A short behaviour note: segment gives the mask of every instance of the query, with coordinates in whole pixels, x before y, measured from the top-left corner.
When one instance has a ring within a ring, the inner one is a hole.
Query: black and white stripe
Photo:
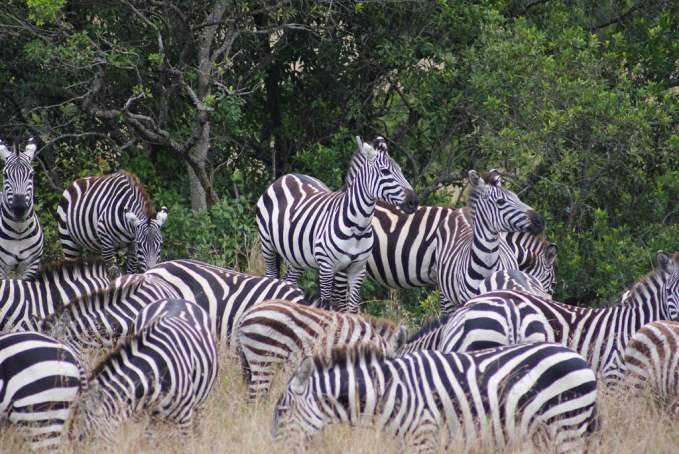
[[[136,317],[150,304],[162,299],[179,297],[178,292],[166,282],[151,275],[134,274],[122,276],[113,281],[110,286],[79,297],[70,301],[45,318],[34,318],[19,327],[41,332],[54,337],[74,350],[80,352],[85,349],[96,349],[115,346],[119,340],[129,334]]]
[[[0,204],[0,279],[7,279],[13,271],[20,279],[32,279],[37,272],[43,251],[43,232],[38,218],[34,209],[33,176],[32,162],[37,148],[35,143],[31,137],[24,152],[17,151],[10,151],[0,140],[0,156],[4,162],[2,196]]]
[[[537,278],[518,270],[503,270],[494,272],[480,283],[478,293],[481,295],[488,292],[496,290],[517,290],[527,293],[531,293],[547,299],[551,298],[550,292],[544,288],[542,282]]]
[[[346,188],[342,191],[332,192],[321,182],[309,176],[294,174],[284,176],[274,182],[259,199],[257,205],[257,220],[263,255],[268,277],[278,277],[280,257],[284,259],[288,267],[287,280],[294,284],[305,269],[318,269],[321,299],[328,306],[334,297],[334,304],[337,310],[357,311],[360,300],[360,288],[365,272],[365,265],[371,253],[373,242],[372,219],[376,200],[382,200],[394,205],[401,204],[406,211],[411,212],[416,208],[418,202],[412,188],[403,175],[400,168],[389,156],[384,138],[378,136],[371,146],[357,138],[359,149],[356,153],[361,154],[364,159]]]
[[[72,351],[55,340],[42,334],[30,332],[0,334],[0,426],[7,422],[16,425],[33,449],[56,449],[60,443],[63,426],[70,416],[72,404],[78,395],[86,386],[85,371]]]
[[[544,228],[544,221],[542,217],[525,204],[512,192],[502,187],[500,174],[493,170],[482,177],[472,170],[468,173],[472,191],[468,205],[471,209],[471,219],[464,216],[450,217],[440,224],[437,233],[437,241],[439,245],[437,252],[437,278],[442,297],[442,309],[446,312],[450,312],[477,294],[481,282],[493,272],[499,269],[500,253],[500,231],[527,231],[533,234],[539,234]]]
[[[110,283],[103,261],[82,259],[77,261],[46,266],[40,269],[32,281],[16,280],[0,280],[0,332],[10,331],[33,318],[44,318],[53,313],[61,306],[78,297],[107,287]]]
[[[280,279],[251,275],[193,260],[173,260],[164,262],[149,270],[145,274],[159,279],[170,285],[183,299],[196,303],[209,314],[211,332],[224,345],[228,346],[229,350],[235,353],[237,349],[237,339],[235,335],[240,318],[251,307],[263,301],[274,299],[285,300],[300,304],[307,304],[303,290]]]
[[[238,339],[241,364],[248,386],[250,401],[268,393],[277,364],[293,362],[296,366],[304,356],[316,354],[329,354],[335,347],[352,347],[364,344],[372,344],[386,355],[392,356],[406,337],[406,328],[385,320],[303,306],[299,304],[280,300],[273,300],[260,303],[252,308],[242,317],[238,329]]]
[[[163,239],[160,230],[167,218],[167,210],[164,206],[156,216],[147,192],[137,177],[124,171],[96,177],[86,177],[78,179],[63,192],[57,212],[59,236],[67,261],[77,257],[84,251],[100,253],[111,270],[111,275],[116,277],[119,272],[113,263],[113,256],[118,249],[127,248],[127,273],[142,272],[158,263]]]
[[[273,432],[275,437],[301,442],[333,423],[372,424],[402,441],[407,452],[436,452],[441,431],[448,435],[447,442],[465,439],[468,447],[479,441],[489,442],[496,449],[529,437],[547,439],[550,448],[560,452],[583,451],[586,435],[598,428],[596,378],[591,368],[580,355],[560,345],[545,343],[535,343],[490,349],[469,353],[446,353],[434,351],[422,351],[387,360],[379,353],[370,349],[336,351],[331,360],[307,357],[289,382],[287,388],[274,409]]]
[[[145,413],[177,424],[186,434],[197,419],[196,415],[214,384],[218,368],[216,346],[209,329],[208,314],[197,305],[183,300],[162,300],[146,307],[136,319],[131,337],[112,352],[93,370],[89,382],[89,388],[76,403],[71,431],[76,438],[99,437],[111,441],[121,425],[130,418]]]

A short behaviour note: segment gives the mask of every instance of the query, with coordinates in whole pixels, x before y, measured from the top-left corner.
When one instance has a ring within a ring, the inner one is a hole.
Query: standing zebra
[[[0,141],[0,154],[4,162],[2,198],[0,205],[0,279],[7,279],[11,271],[15,272],[20,279],[33,279],[37,271],[43,251],[43,232],[38,218],[34,209],[33,180],[34,172],[31,164],[37,148],[32,137],[23,152],[18,151],[12,152]]]
[[[167,210],[164,206],[156,216],[148,194],[136,176],[124,171],[120,171],[112,174],[96,177],[86,177],[78,179],[63,192],[57,212],[59,236],[66,260],[71,260],[79,256],[82,251],[90,251],[101,254],[110,270],[111,277],[115,277],[121,273],[113,263],[113,256],[118,249],[127,247],[127,273],[143,272],[158,263],[163,239],[160,230],[167,218]]]
[[[482,295],[471,300],[461,308],[452,313],[426,325],[403,344],[399,350],[400,355],[420,350],[437,350],[443,352],[467,352],[490,348],[530,342],[554,342],[554,333],[542,313],[533,308],[513,299],[511,293],[496,292],[489,295]]]
[[[627,382],[637,387],[649,386],[661,401],[668,404],[675,412],[679,406],[679,323],[672,321],[658,321],[645,325],[638,331],[632,337],[626,347],[623,357],[625,376]]]
[[[383,353],[391,357],[406,337],[406,329],[402,326],[398,327],[390,321],[308,307],[287,301],[273,300],[258,304],[248,311],[241,319],[238,329],[238,336],[241,364],[249,389],[249,400],[253,401],[260,395],[268,393],[276,363],[299,362],[302,357],[314,354],[329,354],[334,347],[352,347],[358,345],[372,343]]]
[[[448,219],[439,226],[437,233],[437,269],[438,283],[442,296],[442,309],[446,312],[450,312],[478,293],[480,283],[494,271],[499,268],[498,263],[500,259],[500,231],[526,231],[532,234],[539,234],[544,228],[544,219],[531,208],[519,200],[516,194],[502,187],[501,177],[497,171],[492,170],[486,175],[479,176],[475,171],[471,170],[468,175],[472,190],[468,204],[471,209],[471,219],[461,216],[456,216]]]
[[[100,437],[112,442],[116,431],[127,420],[143,413],[176,423],[183,432],[188,432],[195,420],[195,414],[205,400],[215,381],[218,367],[216,347],[209,329],[208,314],[197,305],[183,300],[163,300],[147,306],[136,319],[132,336],[109,354],[91,373],[88,389],[76,403],[70,432],[80,441],[89,436]]]
[[[209,315],[210,328],[212,333],[223,345],[227,345],[232,353],[237,351],[237,341],[236,334],[239,321],[243,314],[251,307],[264,301],[274,299],[286,300],[299,304],[307,304],[303,290],[280,279],[251,275],[193,260],[180,260],[166,261],[147,271],[145,275],[152,276],[169,284],[181,297],[202,307]]]
[[[586,434],[597,429],[597,383],[593,371],[578,354],[560,345],[545,343],[535,343],[488,349],[471,353],[445,353],[434,351],[421,351],[392,359],[385,359],[383,355],[369,348],[334,351],[331,360],[320,357],[304,359],[274,408],[273,431],[275,437],[301,442],[333,423],[342,422],[358,425],[376,426],[401,440],[408,452],[433,452],[437,450],[439,431],[444,430],[448,443],[464,438],[468,447],[478,441],[486,441],[500,449],[527,437],[546,438],[549,444],[559,452],[582,451]]]
[[[285,175],[274,182],[259,199],[257,205],[257,221],[267,276],[277,278],[279,271],[280,255],[288,265],[287,281],[295,284],[305,269],[317,269],[322,303],[329,306],[335,294],[335,308],[341,311],[358,311],[361,284],[365,274],[365,265],[370,255],[373,243],[372,218],[377,198],[391,204],[400,204],[406,212],[412,212],[417,206],[418,200],[400,168],[389,156],[385,139],[378,135],[371,145],[363,142],[357,136],[358,152],[365,159],[344,191],[330,192],[324,184],[314,178],[298,174]]]
[[[104,347],[112,347],[132,331],[132,326],[137,316],[147,305],[162,299],[179,297],[178,293],[168,283],[151,275],[132,274],[122,276],[113,281],[109,287],[80,296],[59,308],[53,313],[43,318],[36,317],[21,325],[22,328],[38,331],[54,337],[79,353],[85,348],[98,349]]]
[[[544,317],[545,328],[554,341],[562,344],[580,353],[591,364],[593,369],[609,384],[622,381],[624,368],[622,356],[632,336],[646,324],[660,320],[675,320],[679,314],[679,252],[672,257],[659,250],[656,256],[658,266],[654,271],[640,279],[629,291],[627,299],[622,303],[607,308],[595,309],[570,306],[523,292],[508,290],[490,292],[473,299],[469,303],[497,297],[531,309],[531,313],[536,312]]]
[[[16,425],[34,449],[56,449],[60,442],[63,426],[70,415],[72,403],[80,392],[86,388],[86,376],[83,368],[73,353],[66,347],[48,336],[31,332],[23,332],[0,335],[0,426],[6,421]]]
[[[80,260],[41,267],[32,281],[16,280],[0,280],[0,332],[10,331],[33,318],[43,318],[53,313],[60,307],[75,298],[108,286],[110,282],[108,278],[104,264],[100,260],[90,261],[81,258]]]

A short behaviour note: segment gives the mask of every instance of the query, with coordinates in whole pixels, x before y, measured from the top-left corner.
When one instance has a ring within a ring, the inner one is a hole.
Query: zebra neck
[[[483,216],[478,216],[478,212],[475,210],[472,230],[472,234],[469,265],[469,277],[475,281],[481,281],[498,269],[500,244],[500,234],[489,226]]]
[[[333,383],[332,393],[334,402],[332,411],[327,414],[330,423],[335,422],[343,422],[361,426],[373,426],[379,412],[384,390],[384,376],[381,364],[371,361],[376,366],[372,369],[377,371],[377,377],[372,378],[369,374],[370,367],[367,363],[360,366],[356,364],[348,368],[344,367],[336,369],[332,375],[338,375],[329,383]],[[353,369],[352,373],[348,373],[349,368]]]
[[[372,228],[371,224],[376,202],[365,186],[365,178],[360,173],[347,188],[341,204],[343,226],[351,229],[354,234],[358,234],[372,232]]]
[[[667,319],[664,306],[665,281],[662,278],[662,274],[658,272],[653,272],[641,281],[634,285],[630,291],[629,295],[622,304],[623,310],[630,313],[629,322],[629,327],[633,334],[645,324],[658,320]]]
[[[31,232],[33,228],[37,219],[35,215],[34,208],[32,207],[28,210],[26,219],[22,220],[14,220],[11,214],[3,203],[1,213],[2,224],[10,228],[12,232],[19,233],[26,233]]]

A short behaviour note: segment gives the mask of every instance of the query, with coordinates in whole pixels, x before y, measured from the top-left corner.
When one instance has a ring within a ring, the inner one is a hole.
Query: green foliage
[[[46,22],[50,22],[55,20],[58,14],[62,9],[66,2],[65,0],[25,0],[29,10],[28,18],[34,23],[39,26],[43,26]]]

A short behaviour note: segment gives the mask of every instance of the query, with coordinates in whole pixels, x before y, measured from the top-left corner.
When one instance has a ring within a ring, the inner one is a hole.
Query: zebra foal
[[[241,319],[238,329],[238,339],[241,364],[248,386],[248,399],[253,402],[259,395],[268,393],[277,363],[298,362],[304,356],[314,354],[329,354],[334,347],[351,347],[364,344],[372,344],[386,355],[391,356],[406,338],[406,327],[396,325],[386,319],[378,319],[308,307],[287,301],[273,300],[260,303],[248,311]]]
[[[64,426],[71,413],[72,404],[80,392],[86,388],[86,377],[84,369],[72,351],[54,339],[39,333],[28,332],[0,334],[0,425],[6,421],[17,426],[33,449],[47,449],[54,450],[58,447]]]
[[[412,212],[418,205],[417,198],[398,165],[389,156],[385,139],[378,135],[371,145],[363,142],[357,136],[358,148],[357,152],[364,158],[357,168],[346,189],[333,193],[319,180],[305,175],[295,174],[285,175],[274,182],[258,200],[256,210],[259,235],[261,242],[267,277],[278,277],[281,256],[289,267],[285,279],[294,284],[306,269],[317,269],[322,303],[329,307],[333,302],[337,310],[357,312],[360,301],[360,289],[365,273],[365,266],[373,246],[372,216],[378,199],[394,205],[400,204],[406,212]]]
[[[14,271],[20,279],[32,279],[37,273],[43,250],[44,237],[40,223],[34,209],[33,178],[34,172],[31,164],[37,148],[32,137],[23,152],[17,151],[11,151],[0,141],[0,156],[4,162],[2,195],[0,203],[0,279],[8,279],[10,272]]]
[[[163,300],[147,306],[138,316],[128,339],[115,349],[94,368],[89,379],[88,388],[76,402],[70,429],[71,436],[79,440],[92,437],[113,441],[118,428],[127,420],[142,413],[147,413],[154,417],[176,423],[183,432],[188,432],[195,420],[195,414],[200,408],[214,384],[217,373],[217,353],[214,340],[209,330],[208,314],[197,305],[183,300]]]
[[[66,260],[72,260],[79,256],[83,250],[101,254],[109,269],[111,277],[116,277],[121,273],[113,262],[113,256],[118,249],[127,248],[127,274],[141,272],[155,265],[159,260],[163,238],[160,230],[167,218],[167,210],[164,206],[156,216],[150,198],[143,185],[136,176],[123,170],[112,174],[95,177],[86,177],[75,180],[62,194],[57,212],[59,237]]]
[[[435,452],[438,446],[439,431],[444,431],[448,443],[462,439],[469,446],[480,441],[501,449],[527,437],[546,442],[559,452],[583,451],[585,435],[597,429],[597,383],[594,373],[581,356],[560,345],[545,343],[535,343],[490,349],[469,353],[446,353],[435,351],[421,351],[388,360],[375,349],[336,350],[330,359],[319,357],[304,359],[274,408],[273,437],[301,443],[302,450],[306,440],[329,424],[342,422],[357,425],[376,426],[402,441],[405,452]]]

